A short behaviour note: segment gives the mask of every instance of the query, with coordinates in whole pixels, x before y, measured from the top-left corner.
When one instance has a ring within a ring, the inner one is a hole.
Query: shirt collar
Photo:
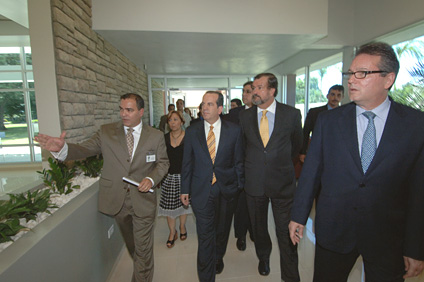
[[[133,127],[134,133],[141,133],[142,129],[142,120],[137,126]],[[127,132],[127,131],[129,127],[125,126],[124,127],[125,132]]]
[[[221,120],[219,117],[218,119],[215,123],[211,124],[209,124],[205,119],[204,122],[206,127],[207,125],[207,128],[211,128],[209,127],[212,126],[215,128],[219,127],[221,124]]]
[[[382,118],[382,116],[386,115],[387,116],[388,111],[390,107],[391,103],[388,97],[386,97],[386,99],[380,105],[375,108],[371,110],[376,116]],[[356,115],[359,116],[366,111],[366,110],[356,105]]]
[[[269,112],[273,113],[275,116],[276,108],[276,101],[275,98],[271,105],[267,108],[266,109],[262,109],[258,107],[256,108],[258,109],[257,112],[258,114],[265,110],[267,110]]]

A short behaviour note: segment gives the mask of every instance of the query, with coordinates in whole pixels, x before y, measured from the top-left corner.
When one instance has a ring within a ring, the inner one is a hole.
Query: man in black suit
[[[329,90],[327,95],[328,103],[323,106],[310,109],[308,113],[304,124],[303,133],[303,143],[302,148],[300,152],[299,158],[302,163],[304,162],[308,148],[310,139],[310,134],[313,133],[314,127],[319,114],[322,112],[333,109],[339,106],[340,103],[344,96],[344,87],[341,85],[333,85]]]
[[[246,178],[245,189],[249,213],[254,231],[255,247],[259,262],[258,270],[261,275],[268,275],[270,271],[269,261],[272,245],[268,230],[268,206],[271,201],[280,253],[281,278],[287,282],[299,281],[297,248],[291,244],[288,231],[288,225],[290,218],[290,211],[296,184],[295,173],[292,159],[298,154],[302,140],[301,116],[300,111],[290,106],[279,103],[275,99],[278,87],[278,79],[270,72],[256,75],[252,85],[253,93],[252,99],[255,106],[241,113],[240,120],[245,142],[245,174]]]
[[[393,48],[385,43],[372,43],[360,47],[348,71],[342,75],[348,80],[350,103],[322,114],[318,118],[314,133],[294,200],[290,225],[290,234],[293,244],[297,244],[303,236],[305,225],[320,183],[322,187],[318,196],[315,227],[316,243],[314,281],[346,281],[353,265],[360,254],[363,258],[366,281],[400,281],[420,274],[424,267],[424,113],[397,103],[388,97],[388,92],[392,86],[399,70],[399,63]]]
[[[234,232],[237,239],[236,246],[238,250],[243,251],[246,249],[246,236],[248,229],[250,234],[250,238],[254,241],[253,231],[251,225],[247,207],[246,195],[244,189],[239,192],[235,202],[236,206],[234,214]],[[235,108],[230,110],[229,114],[223,116],[223,118],[232,122],[239,124],[239,116],[242,111],[246,110],[252,106],[252,81],[247,81],[249,82],[244,83],[243,88],[242,100],[245,105],[240,107]]]
[[[236,98],[235,98],[231,100],[231,109],[238,108],[236,107],[241,107],[242,105],[242,101],[240,99]]]
[[[169,104],[168,107],[168,114],[163,115],[160,119],[159,130],[160,130],[165,133],[167,133],[169,132],[168,121],[168,115],[170,112],[175,110],[175,105],[173,104]]]
[[[207,91],[203,97],[202,114],[204,121],[193,124],[186,130],[181,181],[181,199],[184,205],[189,205],[189,193],[191,197],[191,204],[196,217],[196,224],[198,239],[198,246],[197,269],[200,282],[206,282],[215,281],[215,274],[222,272],[224,266],[223,261],[232,220],[234,196],[244,187],[243,149],[241,129],[237,125],[219,118],[223,108],[223,94],[215,91]]]

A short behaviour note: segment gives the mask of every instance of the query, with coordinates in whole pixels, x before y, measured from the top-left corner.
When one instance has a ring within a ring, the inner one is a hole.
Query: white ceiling
[[[269,69],[320,39],[323,36],[311,35],[274,35],[264,34],[258,35],[250,34],[231,34],[180,32],[134,31],[102,31],[96,31],[138,66],[149,74],[165,74],[169,75],[176,74],[181,75],[190,74],[215,75],[254,74],[262,72]]]

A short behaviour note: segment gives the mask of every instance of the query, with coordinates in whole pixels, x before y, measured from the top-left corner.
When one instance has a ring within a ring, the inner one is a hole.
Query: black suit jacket
[[[356,119],[356,105],[351,103],[321,114],[318,118],[314,133],[299,182],[292,210],[292,220],[305,225],[320,183],[322,187],[317,200],[315,229],[317,242],[325,248],[342,253],[350,252],[355,246],[372,254],[384,254],[388,249],[399,248],[405,250],[403,255],[424,261],[424,113],[396,103],[392,101],[382,136],[374,158],[365,175],[362,170],[358,145]]]
[[[304,124],[303,133],[303,143],[302,148],[300,152],[300,154],[306,154],[306,153],[308,149],[311,131],[313,135],[313,131],[319,114],[328,110],[328,104],[327,104],[323,106],[310,109],[308,113]]]
[[[230,110],[229,113],[223,116],[223,119],[233,122],[233,123],[240,124],[239,119],[240,113],[245,110],[245,106],[241,106]]]
[[[216,184],[219,188],[221,193],[227,198],[232,198],[239,190],[243,189],[244,183],[243,152],[242,136],[240,127],[230,122],[221,119],[221,130],[218,148],[214,165],[212,162],[207,146],[204,124],[204,122],[198,122],[193,124],[186,130],[182,170],[181,177],[181,194],[190,194],[192,202],[193,208],[202,208],[206,205],[212,185],[211,184],[213,173],[214,172],[217,180]]]
[[[246,178],[245,189],[246,193],[252,196],[261,196],[265,195],[272,198],[292,198],[296,185],[295,173],[292,159],[297,155],[300,149],[302,138],[301,116],[300,111],[290,106],[283,104],[277,102],[276,108],[274,128],[266,148],[264,148],[260,135],[259,130],[257,114],[257,105],[240,113],[240,123],[243,131],[245,146],[245,174]]]

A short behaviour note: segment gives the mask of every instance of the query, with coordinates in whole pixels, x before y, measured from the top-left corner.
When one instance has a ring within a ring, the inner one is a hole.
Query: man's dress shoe
[[[265,276],[269,275],[270,271],[269,262],[267,261],[260,261],[259,264],[258,268],[259,274]]]
[[[222,259],[218,259],[216,262],[216,274],[220,274],[223,270],[224,266],[223,260]]]
[[[236,244],[238,250],[243,251],[246,249],[246,238],[244,237],[240,237],[242,238],[238,238]]]

